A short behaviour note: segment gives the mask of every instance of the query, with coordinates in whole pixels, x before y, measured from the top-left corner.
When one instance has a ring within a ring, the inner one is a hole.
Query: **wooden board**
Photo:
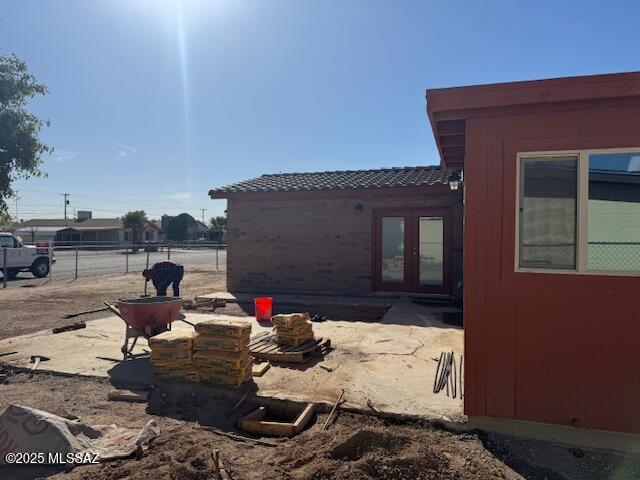
[[[307,424],[313,415],[314,411],[314,405],[310,402],[293,422],[287,422],[265,421],[266,411],[266,407],[260,407],[239,420],[238,425],[241,430],[260,435],[289,436],[293,436],[301,432]]]
[[[294,347],[290,347],[279,345],[276,340],[276,334],[271,332],[263,332],[251,337],[249,346],[251,355],[257,359],[273,362],[303,363],[324,352],[330,347],[330,339],[325,339],[321,338],[315,339],[311,339],[301,345]]]
[[[268,362],[263,362],[261,363],[255,364],[253,365],[252,374],[253,377],[259,377],[263,376],[266,371],[270,368],[271,364]]]

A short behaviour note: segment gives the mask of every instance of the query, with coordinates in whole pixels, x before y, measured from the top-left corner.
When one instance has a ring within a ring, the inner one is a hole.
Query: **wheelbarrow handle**
[[[115,314],[119,317],[124,320],[121,313],[118,308],[105,301],[103,302],[111,312]]]

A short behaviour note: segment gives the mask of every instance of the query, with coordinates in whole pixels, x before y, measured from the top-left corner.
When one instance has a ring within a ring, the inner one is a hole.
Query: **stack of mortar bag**
[[[311,320],[308,313],[293,313],[291,314],[282,314],[274,315],[272,319],[276,332],[276,339],[278,344],[286,346],[296,347],[314,338],[314,334]]]
[[[194,363],[202,382],[233,386],[238,386],[252,378],[253,357],[249,354],[249,341],[251,330],[251,324],[243,321],[222,319],[202,322],[196,325],[196,336],[193,344],[194,352],[193,357]]]
[[[148,343],[151,350],[151,360],[158,378],[165,379],[179,379],[196,382],[201,381],[193,363],[193,339],[197,333],[193,331],[166,331],[149,339]]]

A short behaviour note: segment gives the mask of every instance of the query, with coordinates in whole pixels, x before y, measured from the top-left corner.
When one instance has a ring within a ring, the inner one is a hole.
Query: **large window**
[[[518,159],[519,182],[518,209],[518,243],[516,268],[525,271],[546,270],[603,273],[640,273],[640,148],[598,151],[594,150],[537,154],[519,154]]]

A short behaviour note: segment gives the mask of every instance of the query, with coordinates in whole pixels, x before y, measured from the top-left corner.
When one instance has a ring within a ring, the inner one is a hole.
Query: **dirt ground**
[[[103,301],[115,302],[119,298],[139,297],[144,292],[144,280],[140,274],[129,274],[80,279],[75,281],[59,280],[43,284],[42,281],[23,283],[19,286],[13,285],[6,289],[0,289],[0,339],[34,332],[79,321],[85,321],[110,315],[110,313],[101,313],[80,316],[73,319],[62,319],[63,315],[83,311],[104,307]],[[226,289],[226,276],[224,272],[199,271],[191,269],[186,272],[180,287],[182,296],[188,298]],[[149,284],[149,292],[154,295],[153,286]],[[30,288],[24,285],[37,285]]]
[[[428,424],[394,422],[369,416],[341,413],[327,431],[320,431],[327,414],[318,414],[305,431],[293,439],[269,439],[278,446],[270,447],[238,442],[207,430],[201,425],[209,425],[225,431],[243,434],[234,428],[238,418],[256,407],[246,403],[232,415],[227,414],[241,393],[218,398],[205,388],[186,389],[187,394],[165,402],[161,386],[154,391],[148,405],[106,401],[107,393],[113,388],[107,379],[71,378],[39,373],[33,378],[0,365],[0,373],[8,374],[7,382],[0,385],[0,411],[10,404],[16,403],[63,415],[76,415],[89,425],[114,424],[141,428],[152,417],[158,422],[162,432],[142,459],[120,460],[98,465],[81,466],[67,472],[50,467],[0,467],[0,479],[52,478],[82,480],[149,479],[194,480],[214,478],[212,451],[218,449],[232,479],[338,480],[347,479],[498,479],[597,480],[602,478],[623,480],[640,478],[640,457],[600,451],[589,451],[548,443],[484,434],[456,434],[435,428]],[[100,314],[70,320],[61,318],[64,314],[102,307],[102,301],[141,295],[144,284],[138,274],[84,279],[77,282],[59,281],[31,288],[16,286],[0,291],[0,338],[24,334],[81,320],[90,320]],[[180,288],[186,298],[225,289],[225,273],[189,271]],[[332,319],[377,321],[384,312],[332,308],[314,312]],[[234,315],[251,314],[251,306],[230,304],[219,312]],[[275,311],[288,311],[290,307],[277,305]]]
[[[165,410],[162,416],[149,415],[146,405],[106,401],[107,394],[111,387],[107,381],[59,377],[40,374],[30,380],[26,374],[11,376],[8,384],[0,386],[0,409],[11,403],[17,403],[65,415],[72,414],[91,424],[116,424],[141,428],[150,418],[155,418],[162,432],[142,459],[120,460],[98,465],[80,466],[69,472],[62,472],[46,467],[20,467],[0,468],[0,477],[8,479],[30,479],[48,476],[67,480],[158,479],[204,480],[214,478],[211,451],[219,450],[225,467],[233,479],[336,479],[488,479],[493,478],[516,479],[522,477],[493,456],[475,435],[457,435],[424,426],[392,423],[371,417],[341,413],[326,432],[320,431],[327,414],[318,414],[309,428],[292,440],[282,439],[271,440],[278,446],[271,447],[242,443],[203,429],[194,419],[192,413],[184,408]],[[236,399],[216,400],[216,409],[211,409],[206,399],[202,399],[208,419],[224,430],[234,430],[232,426],[239,416],[254,408],[248,404],[232,417],[216,412],[228,412]]]

